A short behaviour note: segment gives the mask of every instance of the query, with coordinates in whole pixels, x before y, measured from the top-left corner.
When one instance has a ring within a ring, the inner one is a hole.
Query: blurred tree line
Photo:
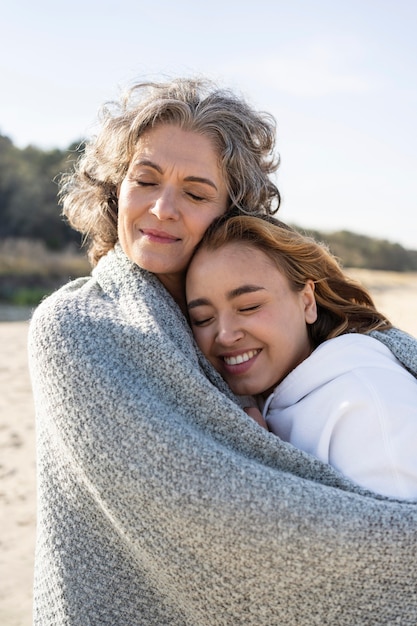
[[[405,249],[402,245],[383,239],[378,239],[344,230],[330,233],[297,228],[301,231],[328,246],[344,267],[361,268],[376,270],[406,272],[417,271],[417,250]]]
[[[80,245],[80,235],[70,228],[61,215],[61,210],[57,202],[57,179],[61,173],[69,170],[83,149],[83,141],[75,142],[65,150],[53,149],[48,152],[32,146],[21,149],[17,148],[8,137],[0,135],[0,242],[9,239],[35,240],[43,243],[47,250],[54,251],[64,250],[70,243]],[[344,267],[354,267],[383,270],[400,271],[417,271],[417,251],[404,249],[401,245],[384,240],[375,239],[347,231],[328,233],[303,229],[295,226],[300,230],[327,244],[332,252],[340,259]]]
[[[80,235],[73,231],[63,219],[57,201],[57,178],[60,173],[68,171],[81,149],[76,142],[65,151],[57,149],[46,151],[31,146],[21,149],[15,147],[9,138],[0,135],[0,238],[19,238],[41,240],[49,250],[59,250],[71,242],[80,243]]]

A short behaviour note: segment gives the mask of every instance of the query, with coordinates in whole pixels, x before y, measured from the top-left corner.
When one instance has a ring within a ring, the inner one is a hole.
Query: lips
[[[150,241],[157,243],[175,243],[181,239],[171,234],[164,231],[152,229],[140,229],[140,232]]]

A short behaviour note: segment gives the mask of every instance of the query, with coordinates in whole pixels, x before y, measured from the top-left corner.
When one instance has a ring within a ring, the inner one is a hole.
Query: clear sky
[[[50,0],[4,2],[1,13],[0,58],[0,131],[20,147],[32,144],[42,148],[65,147],[90,133],[100,104],[117,96],[120,90],[137,78],[205,74],[245,95],[255,106],[273,113],[278,123],[278,149],[282,159],[277,181],[284,200],[279,216],[289,222],[326,231],[344,229],[387,239],[417,250],[417,0],[257,0],[246,4],[240,0],[147,0],[72,0],[66,4]]]

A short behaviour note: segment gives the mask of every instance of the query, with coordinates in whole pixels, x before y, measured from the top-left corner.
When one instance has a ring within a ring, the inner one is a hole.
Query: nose
[[[221,321],[218,327],[216,338],[217,343],[223,346],[228,347],[232,346],[239,342],[239,340],[243,338],[244,334],[243,330],[238,326],[230,320],[226,321]]]
[[[174,220],[178,219],[179,215],[178,211],[176,207],[176,203],[174,191],[166,188],[163,188],[151,207],[150,212],[154,215],[161,221],[170,220]]]

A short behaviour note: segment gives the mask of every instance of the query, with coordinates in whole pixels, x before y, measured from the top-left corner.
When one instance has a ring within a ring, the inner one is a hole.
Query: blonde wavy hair
[[[329,250],[327,246],[299,232],[271,216],[259,217],[242,215],[229,217],[226,215],[215,221],[206,232],[196,251],[203,249],[211,251],[215,251],[229,244],[239,243],[248,249],[248,263],[250,263],[250,249],[255,248],[263,252],[286,277],[293,291],[302,290],[308,279],[315,283],[315,296],[318,312],[317,320],[307,328],[314,348],[326,340],[348,332],[368,333],[373,330],[387,330],[393,326],[386,317],[376,309],[370,293],[358,282],[351,279],[344,273],[338,260]]]
[[[61,176],[59,196],[64,215],[72,227],[83,234],[84,242],[88,247],[90,260],[93,265],[114,246],[118,239],[117,226],[118,203],[116,190],[125,176],[139,138],[144,132],[160,124],[174,124],[188,131],[193,131],[209,137],[218,153],[220,165],[229,195],[229,207],[244,207],[248,213],[272,214],[279,209],[280,193],[270,177],[279,166],[279,157],[275,154],[276,126],[274,118],[268,113],[256,111],[245,100],[205,79],[178,78],[168,82],[144,82],[133,85],[118,101],[104,105],[99,116],[99,132],[85,143],[84,149],[72,172]]]

